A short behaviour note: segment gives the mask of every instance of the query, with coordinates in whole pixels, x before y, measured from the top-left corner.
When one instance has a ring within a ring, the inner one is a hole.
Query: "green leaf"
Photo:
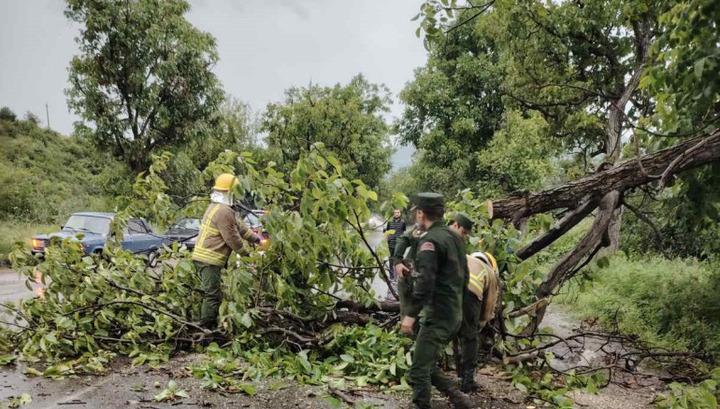
[[[247,312],[245,312],[242,316],[240,320],[241,324],[246,328],[248,328],[252,327],[253,323],[253,321],[249,313]]]
[[[14,363],[17,357],[13,354],[6,354],[4,355],[0,355],[0,366],[5,366]]]

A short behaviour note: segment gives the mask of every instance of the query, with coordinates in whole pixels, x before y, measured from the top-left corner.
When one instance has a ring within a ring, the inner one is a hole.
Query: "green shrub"
[[[643,340],[655,345],[711,353],[716,359],[720,357],[720,274],[715,266],[690,259],[666,259],[659,257],[652,257],[633,259],[619,255],[612,258],[608,268],[596,271],[593,282],[575,298],[566,297],[565,301],[577,305],[579,313],[587,317],[598,317],[603,325],[611,327],[616,319],[621,331],[639,335]]]
[[[718,401],[720,398],[720,389],[718,389],[718,383],[720,383],[720,368],[716,368],[712,373],[710,378],[696,385],[690,385],[679,383],[674,383],[670,384],[670,392],[657,398],[655,402],[658,409],[714,409],[718,407]]]

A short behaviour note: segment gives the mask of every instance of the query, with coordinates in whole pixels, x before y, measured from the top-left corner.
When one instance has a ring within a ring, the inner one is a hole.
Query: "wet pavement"
[[[33,292],[26,287],[26,277],[22,276],[14,271],[7,269],[0,269],[0,303],[13,302],[13,303],[32,295]],[[31,284],[33,291],[38,291],[39,285]]]

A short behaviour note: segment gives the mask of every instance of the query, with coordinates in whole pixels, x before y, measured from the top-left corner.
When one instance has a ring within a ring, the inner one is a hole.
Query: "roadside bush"
[[[636,334],[648,343],[675,349],[687,349],[711,354],[716,360],[720,357],[720,274],[716,266],[691,259],[667,259],[659,257],[633,258],[619,255],[612,258],[608,267],[595,273],[594,281],[574,299],[565,301],[573,304],[583,316],[599,318],[601,323],[607,327],[614,326],[616,319],[620,330],[626,333]]]
[[[718,400],[720,400],[720,389],[717,388],[720,381],[720,368],[717,368],[712,372],[711,377],[696,385],[690,385],[679,383],[674,383],[670,384],[670,392],[660,396],[656,399],[655,404],[658,409],[713,409],[718,407]]]

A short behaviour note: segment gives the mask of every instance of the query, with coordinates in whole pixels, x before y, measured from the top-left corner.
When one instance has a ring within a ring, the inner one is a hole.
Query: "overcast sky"
[[[250,104],[256,112],[262,110],[268,102],[282,101],[284,90],[294,85],[347,83],[354,74],[363,73],[370,81],[387,84],[396,100],[389,118],[398,117],[403,109],[397,101],[397,95],[407,81],[411,80],[414,68],[425,64],[426,53],[420,40],[415,37],[416,22],[409,21],[419,11],[420,0],[191,0],[192,8],[187,17],[195,26],[214,35],[217,40],[220,61],[214,69],[227,93]],[[63,16],[64,2],[60,0],[0,0],[0,106],[7,106],[20,115],[30,110],[45,122],[45,102],[49,107],[51,128],[65,134],[71,133],[74,116],[68,112],[63,90],[67,87],[67,64],[77,50],[74,39],[79,29]],[[396,167],[409,163],[409,149],[401,149],[393,159]]]

